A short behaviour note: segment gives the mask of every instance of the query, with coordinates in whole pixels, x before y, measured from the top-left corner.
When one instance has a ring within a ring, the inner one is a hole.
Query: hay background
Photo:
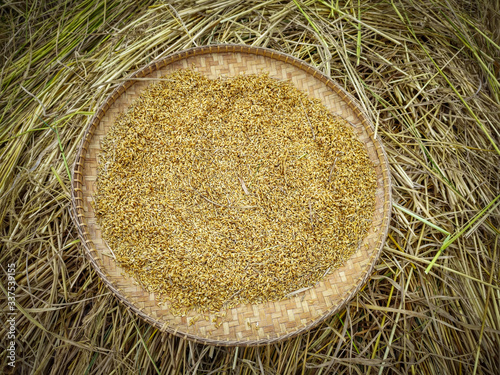
[[[6,372],[7,264],[17,261],[16,320],[17,351],[16,374],[249,373],[283,374],[370,373],[412,374],[423,373],[499,373],[500,338],[499,229],[500,153],[498,149],[500,110],[500,3],[496,1],[447,1],[443,2],[423,1],[242,1],[108,1],[104,3],[89,1],[5,2],[0,6],[0,125],[0,283],[1,297],[0,358]],[[416,213],[434,226],[394,208],[388,239],[371,280],[343,310],[310,332],[279,344],[255,348],[223,348],[199,345],[159,332],[127,311],[101,283],[84,256],[69,211],[69,178],[67,171],[95,108],[125,77],[147,63],[170,53],[199,44],[244,43],[276,49],[308,62],[343,85],[370,112],[391,164],[394,202]],[[424,272],[446,237],[442,230],[460,234],[441,255],[428,274]],[[489,208],[479,220],[470,222],[485,206]]]

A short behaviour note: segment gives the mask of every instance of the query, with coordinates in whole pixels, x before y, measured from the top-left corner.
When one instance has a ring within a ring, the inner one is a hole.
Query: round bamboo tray
[[[288,55],[267,49],[236,45],[217,45],[195,48],[176,53],[148,65],[134,74],[116,89],[98,109],[87,130],[79,150],[73,170],[72,189],[73,216],[88,259],[108,288],[133,312],[159,329],[190,340],[215,345],[262,345],[277,342],[305,332],[337,312],[365,283],[372,271],[386,239],[391,210],[391,185],[387,159],[380,141],[375,137],[371,123],[352,97],[333,81],[311,66]],[[202,318],[194,322],[195,313],[181,317],[172,315],[166,305],[158,305],[155,295],[144,290],[116,264],[101,236],[91,203],[95,192],[95,184],[100,143],[119,113],[126,111],[128,107],[150,83],[168,73],[181,68],[195,69],[210,78],[267,72],[269,76],[281,80],[289,80],[300,90],[312,97],[318,98],[334,114],[342,116],[353,126],[359,139],[364,145],[375,167],[377,176],[376,203],[372,225],[362,244],[344,265],[327,276],[313,288],[281,301],[264,303],[256,305],[242,305],[229,310],[219,326]]]

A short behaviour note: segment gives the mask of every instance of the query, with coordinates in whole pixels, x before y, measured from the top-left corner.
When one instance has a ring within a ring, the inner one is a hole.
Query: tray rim
[[[121,84],[113,90],[102,103],[89,122],[81,140],[71,172],[71,199],[70,214],[76,227],[86,257],[104,284],[127,309],[161,331],[195,342],[212,345],[223,346],[260,346],[280,342],[299,335],[314,328],[340,310],[350,301],[367,282],[379,258],[386,240],[392,213],[392,184],[387,155],[380,138],[371,137],[381,154],[382,173],[384,178],[384,206],[381,230],[378,236],[380,243],[371,258],[369,267],[364,273],[355,287],[348,290],[337,305],[326,313],[306,326],[276,338],[239,341],[235,340],[224,341],[197,336],[192,333],[182,332],[156,320],[136,306],[109,280],[106,271],[97,264],[96,258],[98,254],[89,237],[84,220],[83,207],[83,170],[86,151],[95,130],[111,105],[130,87],[139,79],[174,62],[198,55],[218,53],[243,53],[266,57],[290,64],[324,83],[329,88],[333,90],[359,118],[362,125],[366,128],[374,129],[373,124],[365,112],[355,98],[333,80],[314,67],[299,59],[282,52],[262,47],[257,47],[238,44],[216,44],[205,46],[201,46],[175,52],[148,64],[131,75]]]

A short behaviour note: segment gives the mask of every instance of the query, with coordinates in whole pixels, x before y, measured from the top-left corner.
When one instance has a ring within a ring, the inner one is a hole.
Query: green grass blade
[[[438,226],[423,218],[417,214],[395,203],[393,203],[393,207],[409,215],[427,225],[431,227],[448,236],[450,235],[450,233],[444,229]]]
[[[478,213],[464,226],[455,234],[451,238],[447,238],[444,242],[440,249],[426,269],[425,272],[427,275],[443,251],[459,238],[479,219],[488,212],[488,211],[500,197],[499,195],[494,199],[485,207]],[[494,209],[500,204],[496,204],[493,208]]]

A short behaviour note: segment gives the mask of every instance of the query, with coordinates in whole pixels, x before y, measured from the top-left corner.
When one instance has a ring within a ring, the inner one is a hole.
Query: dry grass
[[[1,92],[0,97],[0,207],[2,324],[0,331],[2,366],[6,366],[7,265],[16,262],[16,293],[17,374],[221,373],[317,374],[336,373],[452,374],[457,373],[497,374],[500,351],[499,222],[500,110],[500,5],[498,1],[378,1],[218,1],[137,2],[128,0],[100,3],[89,1],[5,2],[0,7]],[[160,333],[133,316],[108,293],[83,256],[69,213],[69,176],[67,172],[93,110],[125,76],[152,60],[188,46],[228,42],[251,44],[277,49],[309,62],[347,87],[370,113],[387,150],[393,175],[395,210],[388,240],[374,274],[362,291],[340,313],[308,334],[279,344],[256,348],[221,348],[198,345]]]

